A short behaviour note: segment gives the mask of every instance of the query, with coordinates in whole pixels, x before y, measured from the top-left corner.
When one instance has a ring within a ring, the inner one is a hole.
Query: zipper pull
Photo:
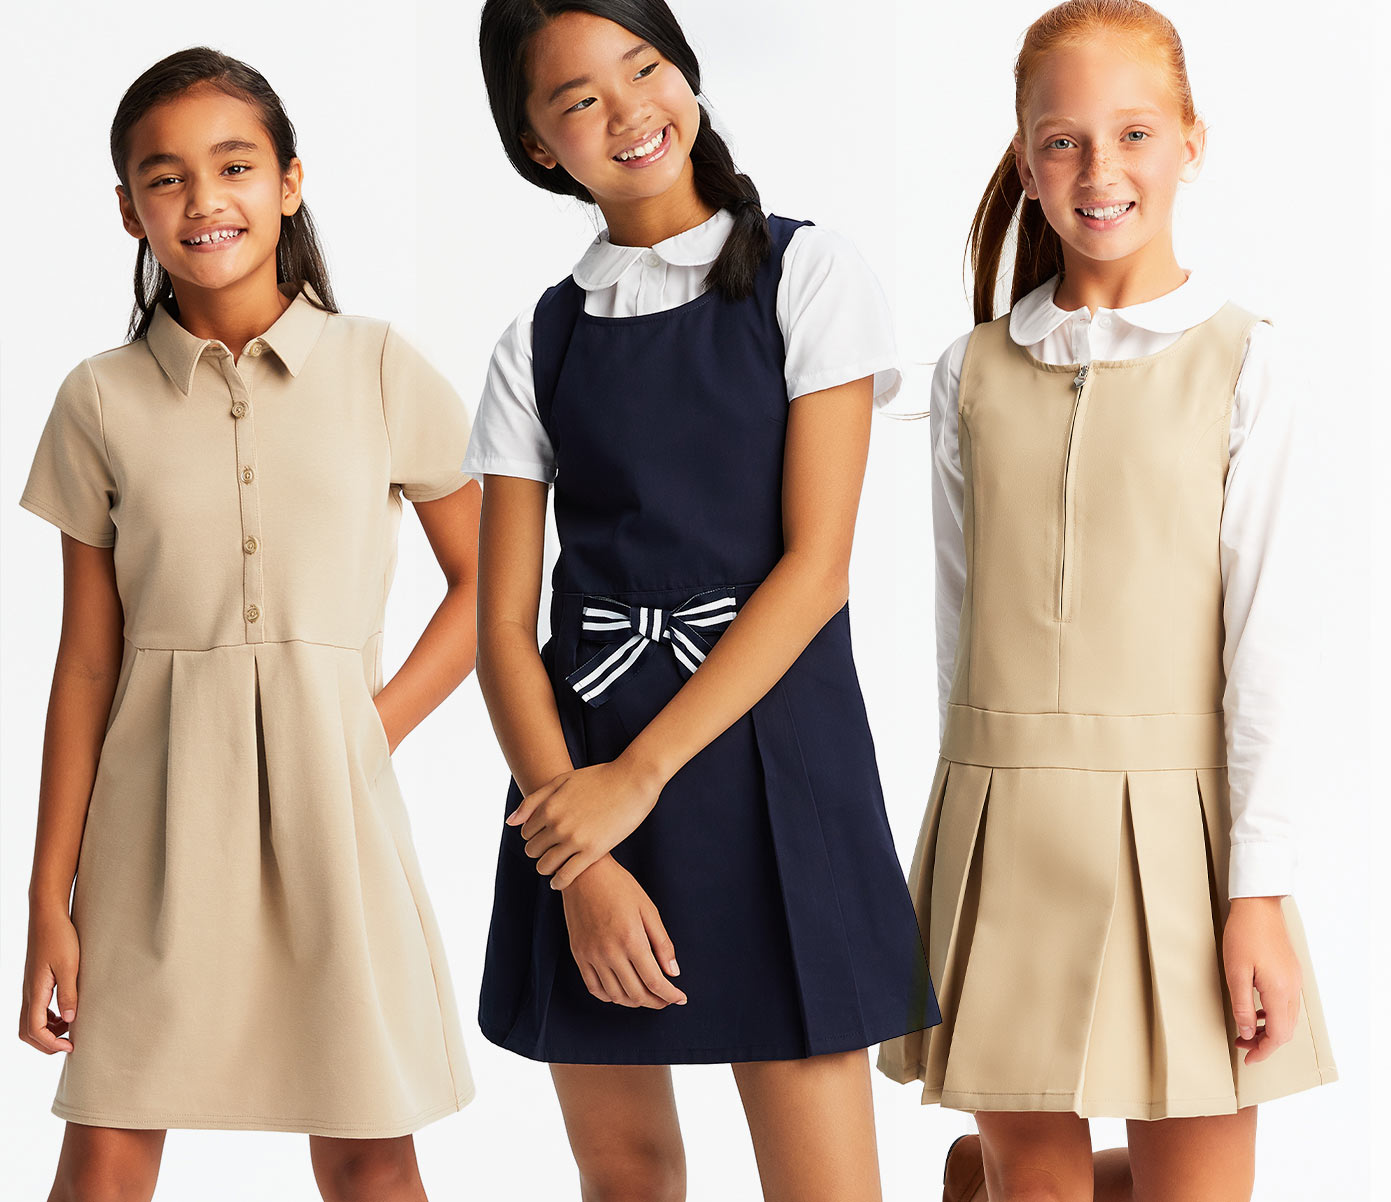
[[[1090,368],[1090,363],[1083,363],[1080,366],[1077,374],[1073,382],[1074,387],[1080,391],[1087,380]]]

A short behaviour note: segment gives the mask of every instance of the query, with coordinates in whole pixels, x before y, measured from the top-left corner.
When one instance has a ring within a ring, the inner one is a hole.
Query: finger
[[[73,1050],[71,1041],[56,1035],[48,1026],[50,1015],[47,1004],[50,989],[46,988],[34,992],[28,1007],[26,1041],[46,1054]]]
[[[525,849],[528,855],[535,859],[539,859],[559,842],[559,837],[548,828],[541,830],[525,843]]]
[[[63,1020],[70,1023],[75,1019],[78,999],[77,988],[77,965],[72,963],[56,964],[53,969],[56,980],[56,989],[57,1009]]]
[[[576,962],[585,985],[590,994],[602,1001],[608,1001],[609,999],[597,973],[593,966],[587,963]]]
[[[1282,1046],[1292,1038],[1294,1031],[1294,1016],[1289,998],[1282,989],[1271,990],[1272,996],[1263,995],[1265,1019],[1265,1031],[1276,1047]],[[1297,1008],[1297,994],[1294,1008]]]
[[[664,971],[671,976],[678,976],[680,971],[675,955],[674,946],[655,906],[644,906],[640,914],[655,958]]]
[[[617,976],[611,967],[607,965],[595,965],[608,1001],[614,1004],[629,1006],[635,1005],[627,997]]]
[[[644,1008],[661,1009],[666,1007],[668,1003],[649,990],[643,982],[633,963],[629,960],[615,965],[616,974],[624,989],[626,995],[635,1006]]]
[[[1254,970],[1250,962],[1228,965],[1226,973],[1228,989],[1231,1000],[1233,1015],[1240,1039],[1252,1039],[1256,1033],[1256,1008],[1253,995],[1254,985]]]
[[[564,865],[578,850],[573,844],[565,841],[557,840],[538,858],[537,871],[544,875],[551,875]]]
[[[662,1001],[663,1005],[674,1004],[685,1004],[686,996],[664,976],[649,947],[643,947],[631,959],[632,966],[648,992]]]
[[[598,860],[599,856],[590,850],[577,849],[555,873],[552,880],[552,889],[563,890]]]
[[[513,812],[509,814],[505,820],[508,825],[517,826],[525,822],[552,791],[552,787],[548,784],[540,787],[525,797]]]

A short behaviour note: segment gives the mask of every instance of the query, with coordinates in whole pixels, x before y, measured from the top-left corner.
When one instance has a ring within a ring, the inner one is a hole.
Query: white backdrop
[[[398,320],[474,404],[493,341],[514,314],[567,271],[596,228],[588,211],[525,186],[504,161],[485,103],[476,52],[476,2],[292,3],[251,0],[205,18],[170,0],[120,5],[74,0],[7,13],[3,53],[3,324],[0,328],[0,656],[0,1029],[14,1030],[23,960],[40,738],[60,615],[59,535],[15,505],[56,386],[75,362],[122,339],[135,245],[119,228],[105,137],[123,88],[160,55],[203,41],[249,61],[279,90],[299,131],[307,200],[321,225],[341,306]],[[1384,95],[1373,81],[1388,32],[1375,0],[1326,0],[1314,11],[1290,1],[1172,0],[1164,6],[1186,39],[1196,99],[1211,128],[1207,169],[1181,198],[1176,242],[1183,265],[1202,268],[1308,351],[1310,434],[1308,653],[1314,673],[1304,725],[1309,773],[1299,889],[1342,1082],[1264,1108],[1257,1199],[1370,1198],[1374,1137],[1387,1113],[1371,1083],[1389,1067],[1380,1025],[1388,912],[1374,866],[1388,838],[1387,794],[1369,754],[1387,723],[1384,542],[1387,511],[1371,450],[1389,434],[1372,304],[1385,271]],[[925,407],[932,359],[971,322],[961,274],[963,240],[981,190],[1012,129],[1011,61],[1042,0],[953,5],[885,0],[674,0],[705,69],[705,93],[770,209],[837,228],[854,238],[889,290],[909,371],[899,411]],[[479,1096],[466,1111],[419,1133],[420,1160],[433,1198],[575,1197],[574,1173],[546,1069],[487,1045],[473,1025],[506,771],[472,679],[395,755],[462,1006]],[[935,756],[927,424],[876,420],[853,573],[856,650],[896,837],[908,860]],[[169,1138],[158,1199],[315,1198],[303,1136],[178,1131]],[[24,1200],[45,1196],[63,1127],[47,1112],[59,1065],[8,1036],[0,1044],[1,1195]],[[757,1198],[754,1160],[728,1070],[700,1066],[676,1071],[694,1200]],[[937,1197],[943,1151],[969,1118],[918,1104],[916,1090],[875,1078],[885,1197],[893,1202]],[[443,587],[417,523],[407,521],[388,623],[388,670],[403,658]],[[1096,1123],[1097,1144],[1122,1139],[1121,1123]]]

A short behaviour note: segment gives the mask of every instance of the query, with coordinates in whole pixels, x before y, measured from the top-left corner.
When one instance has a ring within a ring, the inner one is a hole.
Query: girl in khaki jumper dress
[[[1179,182],[1195,178],[1205,149],[1176,32],[1164,17],[1134,0],[1073,0],[1043,15],[1027,33],[1016,69],[1017,132],[982,202],[971,233],[978,326],[940,360],[932,395],[941,685],[944,703],[942,753],[910,876],[944,1022],[882,1045],[879,1067],[896,1080],[923,1082],[923,1100],[974,1112],[981,1137],[958,1141],[948,1157],[945,1198],[1165,1199],[1234,1202],[1252,1194],[1256,1104],[1336,1077],[1291,889],[1289,678],[1289,594],[1281,596],[1281,474],[1292,447],[1291,402],[1272,366],[1271,329],[1180,268],[1171,245],[1172,204]],[[1126,1117],[1131,1147],[1092,1158],[1087,1117]],[[1010,314],[994,320],[994,291],[1007,230],[1019,221]]]
[[[21,503],[63,531],[64,621],[45,742],[21,1036],[42,1051],[67,1053],[53,1111],[69,1121],[51,1198],[150,1197],[167,1127],[263,1129],[309,1133],[314,1170],[325,1198],[423,1199],[409,1132],[464,1105],[473,1096],[449,976],[389,756],[401,739],[454,689],[473,666],[478,487],[460,472],[470,426],[455,392],[386,323],[338,314],[302,195],[293,129],[269,84],[249,66],[202,48],[167,57],[134,82],[118,109],[111,140],[123,225],[140,243],[130,341],[82,362],[62,383]],[[450,585],[444,601],[400,672],[382,687],[382,626],[404,497],[413,502]]]

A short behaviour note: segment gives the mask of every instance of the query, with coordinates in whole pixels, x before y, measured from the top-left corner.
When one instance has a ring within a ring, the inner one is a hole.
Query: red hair
[[[1165,68],[1185,128],[1191,128],[1196,118],[1182,43],[1171,21],[1141,0],[1067,0],[1041,15],[1027,30],[1014,67],[1016,127],[1022,135],[1026,106],[1039,63],[1051,52],[1077,44],[1098,33],[1118,33],[1139,51],[1148,51]],[[973,306],[977,323],[993,320],[996,285],[1009,230],[1018,221],[1011,289],[1011,305],[1063,269],[1062,241],[1047,222],[1039,201],[1025,197],[1012,142],[997,166],[975,214],[968,243],[973,283]]]

